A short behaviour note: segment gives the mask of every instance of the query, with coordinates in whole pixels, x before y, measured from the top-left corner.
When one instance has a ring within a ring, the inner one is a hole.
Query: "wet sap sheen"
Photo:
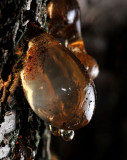
[[[91,78],[94,79],[98,76],[99,72],[99,67],[96,61],[92,56],[88,55],[85,49],[84,44],[81,33],[81,26],[80,9],[78,4],[76,0],[51,0],[47,7],[47,11],[49,18],[48,25],[49,29],[49,33],[53,35],[56,38],[60,40],[62,44],[63,44],[72,51],[75,55],[81,62],[84,66],[88,72]]]
[[[70,130],[74,130],[82,127],[90,121],[92,117],[95,105],[95,96],[93,84],[86,70],[79,60],[75,57],[73,53],[63,46],[49,34],[44,33],[34,38],[29,42],[29,46],[26,58],[24,62],[23,69],[21,72],[21,78],[24,91],[27,99],[31,107],[39,117],[53,126],[61,129]]]

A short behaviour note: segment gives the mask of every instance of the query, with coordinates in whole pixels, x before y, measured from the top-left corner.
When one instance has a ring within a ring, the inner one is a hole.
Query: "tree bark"
[[[20,71],[22,67],[22,63],[21,56],[14,53],[16,46],[22,39],[24,34],[27,29],[27,24],[31,21],[35,23],[39,26],[45,30],[47,30],[46,19],[47,16],[46,11],[46,4],[47,0],[6,0],[0,2],[0,159],[17,159],[15,160],[22,159],[30,160],[35,159],[42,159],[42,147],[43,146],[42,136],[44,129],[44,125],[42,120],[36,116],[29,106],[24,96],[21,84],[19,71]],[[28,47],[26,42],[23,53],[25,55]]]

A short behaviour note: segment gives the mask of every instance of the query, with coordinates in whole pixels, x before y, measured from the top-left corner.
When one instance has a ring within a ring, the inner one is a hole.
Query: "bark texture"
[[[3,1],[0,1],[0,159],[17,159],[15,160],[22,159],[38,159],[36,160],[42,159],[42,145],[43,147],[42,137],[44,125],[42,121],[35,115],[29,106],[25,98],[21,85],[20,79],[19,72],[22,66],[21,56],[14,54],[15,47],[21,40],[27,28],[27,24],[31,21],[35,23],[39,26],[46,30],[47,30],[46,21],[46,0],[7,0]],[[28,47],[26,42],[23,53],[25,54]]]

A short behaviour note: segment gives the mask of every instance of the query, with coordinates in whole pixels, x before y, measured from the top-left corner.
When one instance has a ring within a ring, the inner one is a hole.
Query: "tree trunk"
[[[46,22],[46,0],[6,0],[0,2],[0,159],[17,159],[15,160],[22,159],[27,159],[31,160],[33,159],[37,160],[42,159],[45,150],[43,149],[47,149],[45,144],[44,146],[42,139],[42,135],[44,131],[44,125],[42,120],[36,116],[29,106],[24,96],[23,90],[22,90],[19,72],[22,66],[21,56],[14,54],[15,47],[19,43],[23,36],[27,28],[28,21],[31,21],[39,25],[45,30],[47,29]],[[28,47],[26,42],[23,53],[25,55]],[[46,142],[47,136],[43,136]],[[48,159],[49,155],[44,159]],[[45,148],[42,147],[45,146]]]

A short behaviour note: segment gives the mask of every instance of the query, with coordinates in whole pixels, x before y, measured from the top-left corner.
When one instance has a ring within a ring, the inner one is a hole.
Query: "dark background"
[[[86,49],[89,54],[93,56],[97,61],[100,67],[100,73],[98,77],[95,81],[96,88],[97,92],[97,99],[95,112],[93,118],[89,124],[85,127],[75,132],[75,136],[72,142],[65,142],[60,138],[52,136],[52,143],[51,148],[54,153],[58,156],[60,160],[87,160],[85,159],[94,160],[111,160],[127,160],[127,104],[126,106],[127,96],[126,92],[127,88],[127,75],[126,71],[127,67],[127,57],[126,59],[127,50],[127,0],[79,0],[81,8],[82,26],[82,33],[84,40]]]

